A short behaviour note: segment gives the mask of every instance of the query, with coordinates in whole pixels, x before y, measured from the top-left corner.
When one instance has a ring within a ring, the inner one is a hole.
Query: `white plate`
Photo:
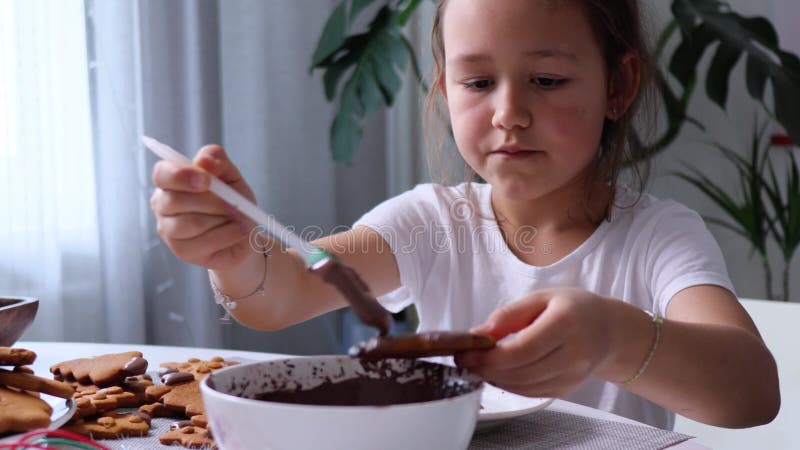
[[[510,419],[528,414],[545,408],[555,400],[551,398],[535,398],[523,396],[508,392],[491,385],[485,382],[483,389],[479,414],[478,421],[476,425],[476,432],[481,432],[495,427]]]
[[[53,411],[51,415],[51,425],[47,428],[54,429],[58,429],[71,419],[75,412],[76,408],[75,400],[71,398],[67,400],[60,398],[44,394],[40,397],[52,407]]]

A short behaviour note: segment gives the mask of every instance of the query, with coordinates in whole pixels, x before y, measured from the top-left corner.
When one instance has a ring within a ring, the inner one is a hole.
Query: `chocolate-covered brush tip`
[[[391,317],[372,294],[368,286],[361,278],[355,270],[332,257],[323,260],[313,265],[309,270],[322,276],[327,283],[333,284],[346,299],[356,314],[362,322],[378,329],[380,335],[388,334],[391,321]]]

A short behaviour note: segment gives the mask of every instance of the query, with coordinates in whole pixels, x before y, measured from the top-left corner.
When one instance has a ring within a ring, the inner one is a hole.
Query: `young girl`
[[[446,104],[457,148],[470,168],[488,183],[466,183],[453,187],[421,185],[376,207],[347,231],[315,242],[360,272],[384,306],[393,312],[415,303],[420,317],[420,330],[471,330],[503,339],[494,350],[459,354],[456,363],[477,373],[496,386],[523,395],[564,398],[670,430],[676,412],[698,421],[725,427],[746,427],[767,423],[776,416],[780,401],[775,363],[753,323],[735,297],[720,250],[697,214],[674,202],[638,194],[616,183],[648,61],[636,0],[441,0],[437,6],[432,39],[436,67],[434,91]],[[219,145],[201,148],[191,168],[163,161],[155,166],[153,178],[158,188],[151,199],[160,234],[179,259],[208,268],[216,291],[240,300],[232,315],[244,325],[265,330],[279,329],[348,305],[335,289],[308,272],[294,251],[272,251],[268,258],[250,248],[248,235],[252,225],[207,190],[211,172],[254,201],[252,192]]]

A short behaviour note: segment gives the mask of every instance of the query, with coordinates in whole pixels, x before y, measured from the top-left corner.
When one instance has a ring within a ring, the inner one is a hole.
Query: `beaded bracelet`
[[[231,315],[230,311],[234,309],[238,306],[237,302],[257,294],[264,296],[265,294],[265,285],[267,272],[269,252],[264,252],[265,266],[261,281],[256,289],[252,292],[246,295],[235,298],[232,298],[228,295],[221,292],[214,282],[210,269],[209,272],[209,278],[212,290],[214,295],[215,303],[222,306],[226,313],[220,318],[220,322],[227,324],[231,322]]]
[[[655,354],[659,344],[661,331],[661,326],[664,320],[656,315],[657,316],[653,316],[653,322],[655,325],[655,337],[651,348],[645,360],[637,372],[631,377],[620,384],[626,386],[632,383],[642,376],[650,364]]]

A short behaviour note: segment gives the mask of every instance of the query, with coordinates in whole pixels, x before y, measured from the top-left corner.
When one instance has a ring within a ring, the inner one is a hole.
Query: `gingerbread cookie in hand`
[[[0,346],[0,366],[22,366],[32,364],[36,358],[35,352],[26,349],[18,348],[4,347]]]
[[[4,387],[0,387],[0,434],[7,432],[22,432],[38,428],[50,426],[52,409],[49,404],[40,399],[28,394],[8,389]]]

